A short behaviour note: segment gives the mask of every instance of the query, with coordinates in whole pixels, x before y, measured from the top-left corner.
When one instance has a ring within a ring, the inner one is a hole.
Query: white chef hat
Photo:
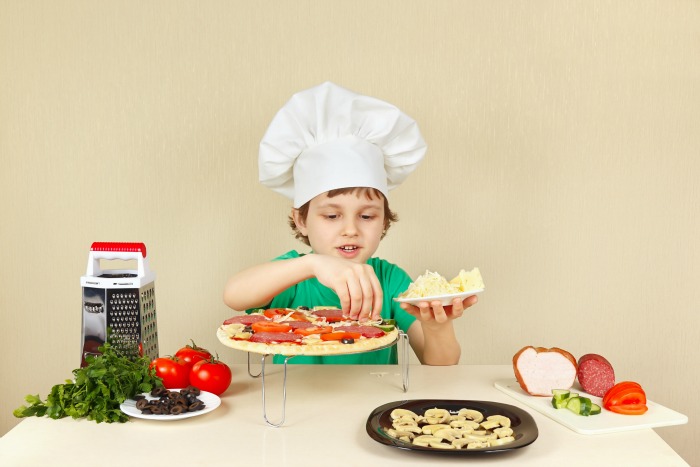
[[[319,86],[294,94],[273,118],[260,144],[259,157],[259,177],[262,184],[293,200],[293,207],[298,208],[318,195],[333,189],[352,187],[374,187],[387,196],[389,191],[403,182],[424,157],[426,145],[414,120],[389,103],[371,97],[360,95],[327,81]]]

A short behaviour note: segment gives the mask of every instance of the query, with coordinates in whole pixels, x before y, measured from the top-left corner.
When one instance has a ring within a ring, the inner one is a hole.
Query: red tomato
[[[327,341],[340,340],[348,338],[354,339],[356,340],[361,338],[363,334],[359,333],[341,331],[337,331],[335,332],[325,333],[320,336],[323,341]]]
[[[646,405],[646,396],[645,392],[637,382],[626,381],[614,385],[605,395],[603,399],[603,406],[608,410],[618,413],[628,415],[643,415],[648,409]]]
[[[162,379],[164,387],[168,389],[186,388],[189,384],[189,368],[182,360],[172,357],[161,357],[154,359],[150,365],[151,368],[155,368],[156,375]]]
[[[264,310],[263,314],[267,317],[271,319],[272,319],[277,316],[282,316],[286,314],[287,312],[288,311],[284,308],[272,308]]]
[[[303,336],[306,336],[314,334],[320,334],[331,333],[334,329],[330,326],[312,326],[308,327],[295,329],[294,332]]]
[[[613,405],[634,404],[646,404],[646,396],[644,391],[638,383],[626,381],[615,385],[606,393],[603,399],[603,405],[606,409]]]
[[[189,376],[190,384],[202,390],[218,395],[222,394],[230,385],[232,378],[232,374],[230,368],[224,363],[213,357],[207,360],[201,360],[193,365]]]
[[[648,407],[644,404],[623,404],[621,405],[614,405],[609,407],[610,411],[626,415],[641,415],[648,411]]]
[[[630,388],[634,388],[641,389],[641,387],[638,383],[630,381],[624,381],[614,385],[614,386],[607,391],[603,398],[603,405],[606,406],[609,399],[614,395],[620,391]]]
[[[201,360],[207,359],[211,357],[211,353],[207,350],[203,348],[199,347],[191,340],[192,345],[187,345],[183,347],[176,352],[175,357],[185,362],[188,367],[188,372],[195,363]]]
[[[267,321],[257,321],[259,322],[252,323],[251,327],[254,332],[287,332],[291,331],[291,327],[287,324]]]

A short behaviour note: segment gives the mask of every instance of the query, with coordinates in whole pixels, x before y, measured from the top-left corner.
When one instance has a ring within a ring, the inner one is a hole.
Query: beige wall
[[[689,415],[690,425],[657,430],[691,464],[700,464],[695,444],[700,436],[697,359],[700,263],[698,206],[700,165],[700,3],[687,1],[407,1],[314,1],[276,2],[0,2],[0,232],[0,332],[6,357],[0,359],[4,393],[0,403],[0,434],[18,423],[10,414],[28,392],[44,395],[77,365],[81,322],[79,277],[83,274],[92,241],[144,241],[157,276],[156,287],[161,353],[172,353],[190,339],[220,353],[230,364],[245,360],[215,341],[216,325],[233,313],[221,303],[222,285],[231,273],[298,246],[284,225],[289,202],[257,184],[257,145],[271,117],[292,93],[327,80],[393,102],[419,121],[430,149],[423,165],[390,199],[401,219],[380,247],[379,255],[402,265],[414,276],[429,268],[450,276],[463,267],[480,266],[488,288],[477,307],[455,324],[463,345],[463,364],[507,364],[518,349],[527,344],[564,347],[576,355],[598,352],[612,360],[619,378],[641,381],[651,399]]]

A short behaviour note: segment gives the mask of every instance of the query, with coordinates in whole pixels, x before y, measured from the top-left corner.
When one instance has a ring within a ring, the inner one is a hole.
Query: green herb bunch
[[[153,388],[162,386],[162,380],[155,375],[155,370],[149,367],[150,361],[148,357],[130,358],[107,342],[99,348],[101,355],[87,355],[87,367],[73,370],[74,381],[68,380],[63,384],[54,385],[46,400],[42,401],[39,395],[28,395],[25,399],[29,406],[22,406],[13,411],[13,416],[20,418],[34,416],[41,417],[45,415],[56,420],[69,416],[75,419],[85,417],[98,423],[127,422],[129,417],[120,410],[120,404],[142,392],[150,392]]]

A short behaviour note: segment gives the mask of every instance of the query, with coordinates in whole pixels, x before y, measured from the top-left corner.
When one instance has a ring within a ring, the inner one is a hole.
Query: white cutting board
[[[686,424],[689,417],[648,400],[647,401],[648,411],[642,415],[622,415],[603,409],[600,414],[592,416],[580,416],[567,409],[555,409],[551,403],[551,397],[532,396],[523,391],[516,378],[495,381],[494,386],[508,395],[580,434],[602,434],[666,426]],[[572,387],[572,391],[576,392],[602,407],[602,398],[591,395]]]

